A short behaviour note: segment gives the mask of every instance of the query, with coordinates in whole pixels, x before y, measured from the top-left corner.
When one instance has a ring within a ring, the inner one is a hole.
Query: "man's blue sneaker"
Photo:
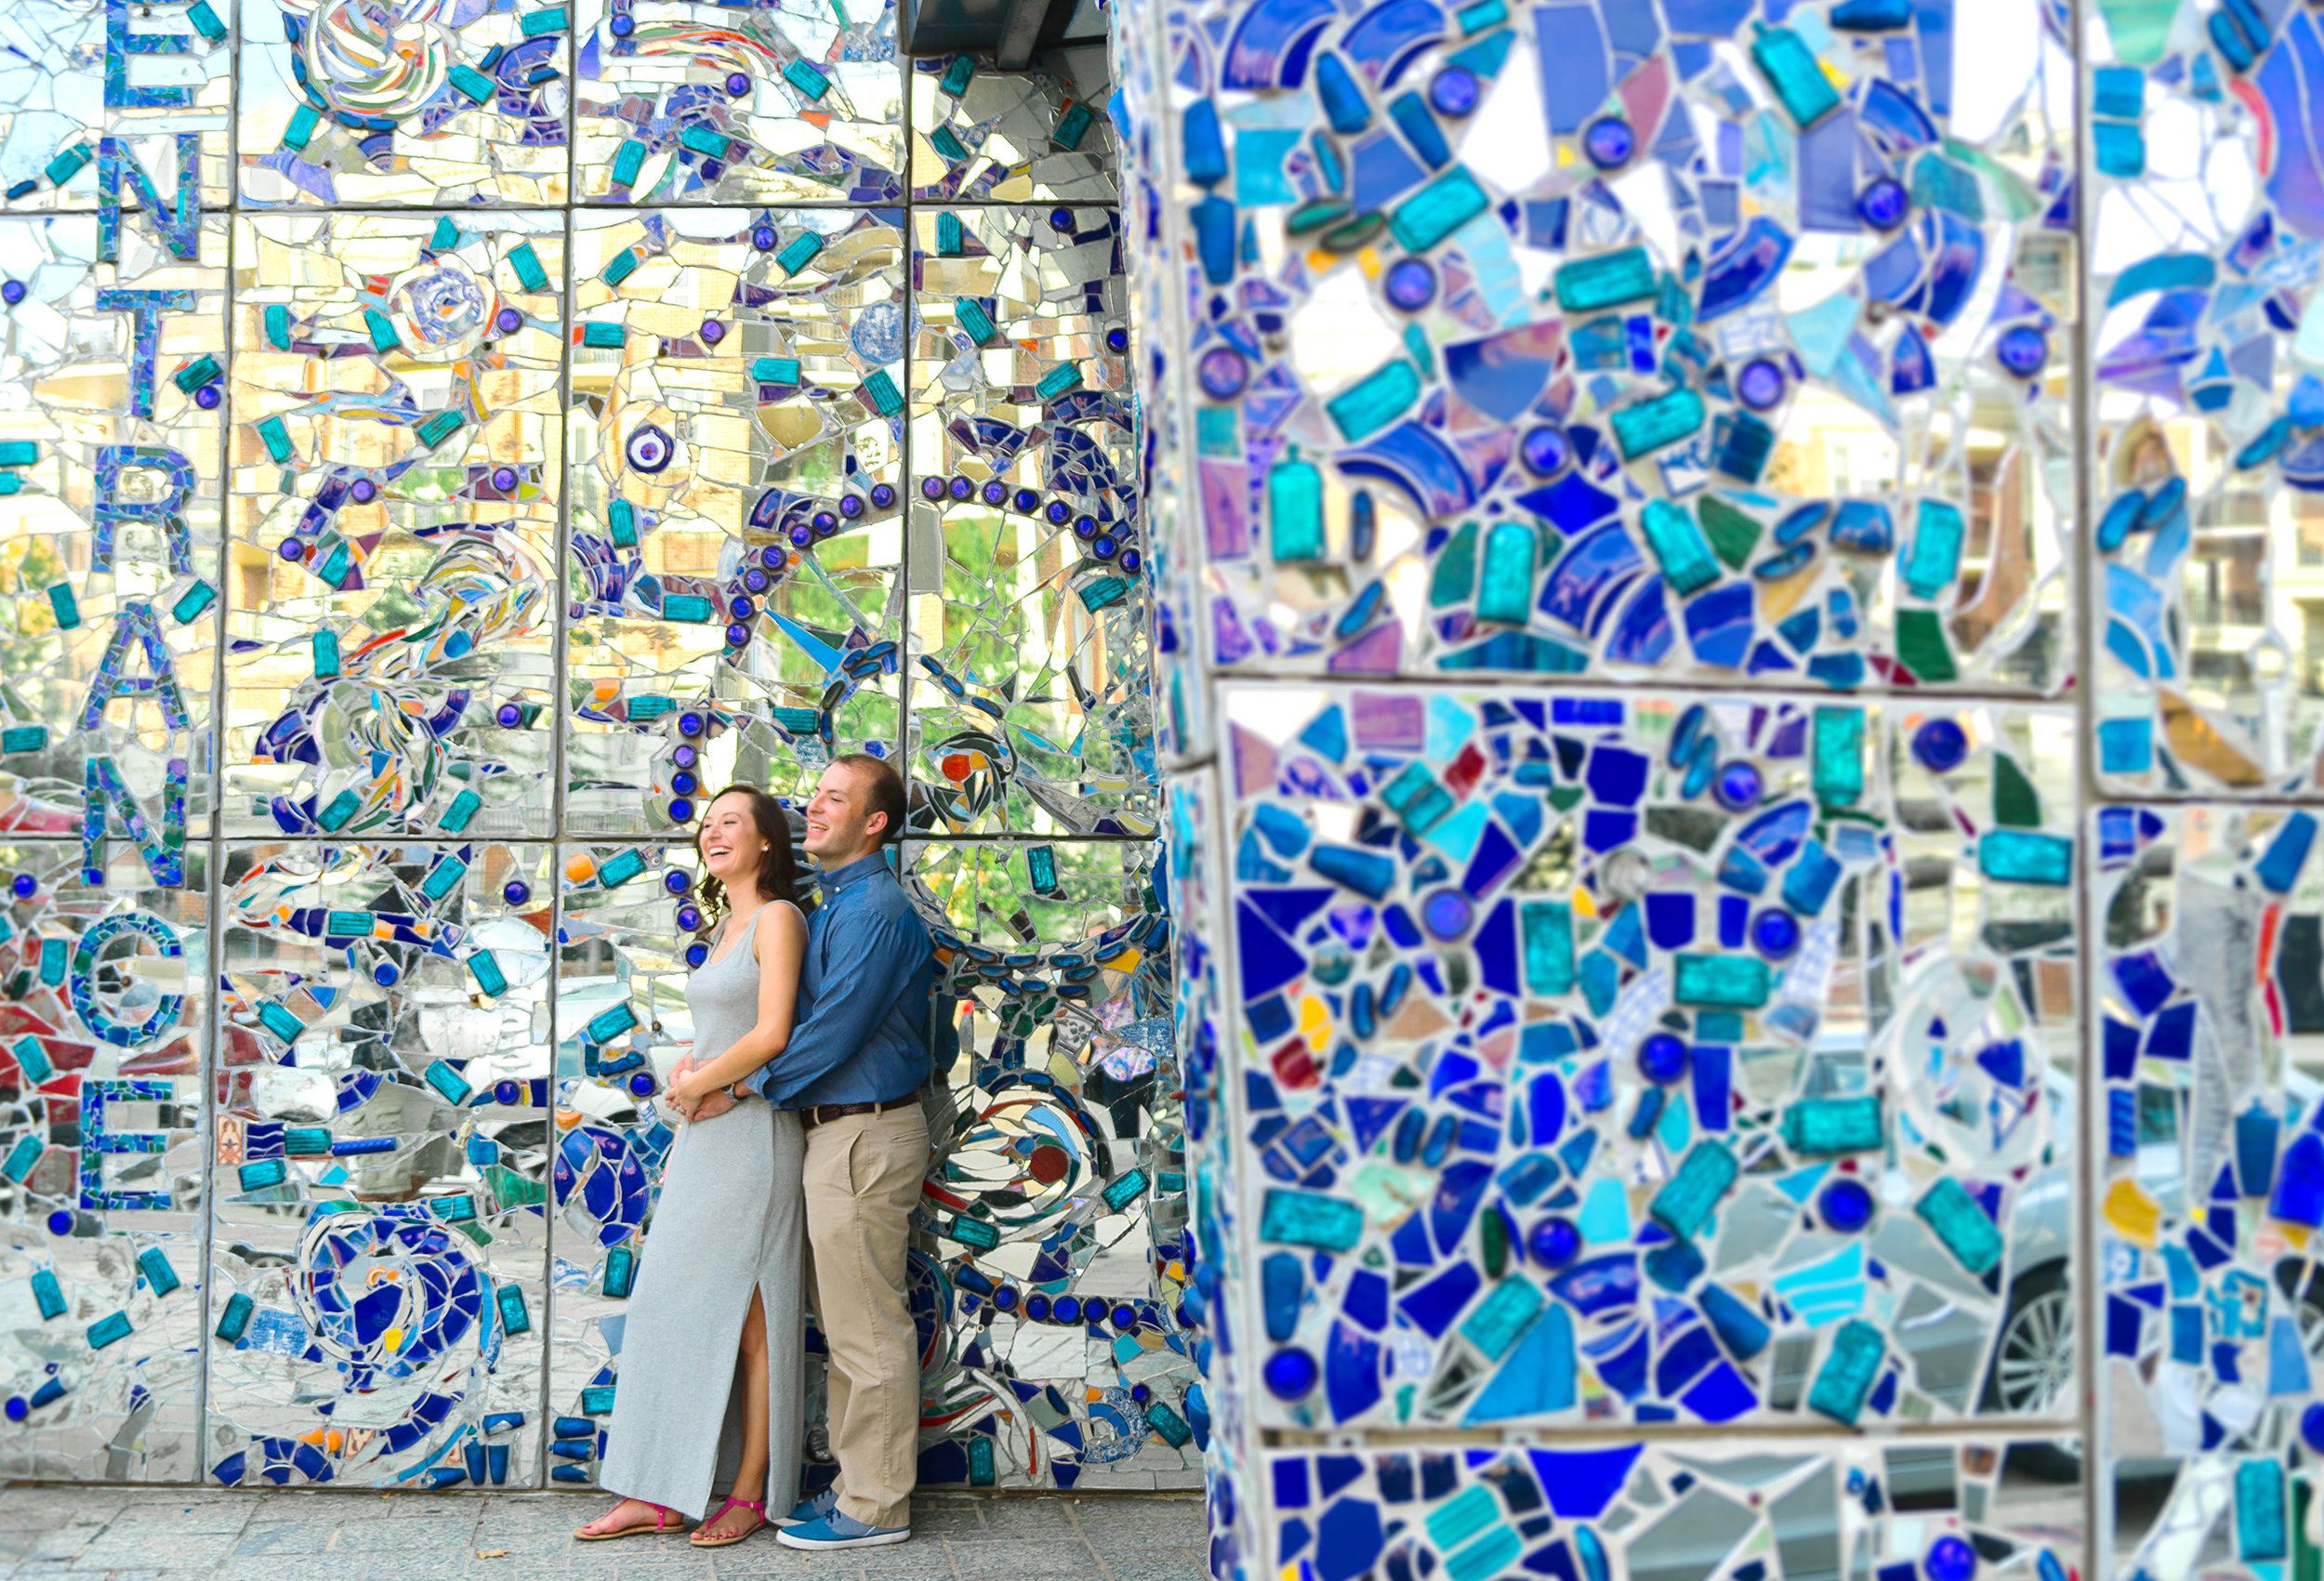
[[[827,1487],[815,1495],[801,1501],[774,1523],[779,1527],[810,1522],[827,1513],[835,1508],[838,1495],[835,1487]]]
[[[836,1549],[898,1544],[910,1539],[911,1527],[877,1528],[863,1522],[834,1508],[815,1520],[777,1532],[778,1543],[791,1548],[811,1550]]]

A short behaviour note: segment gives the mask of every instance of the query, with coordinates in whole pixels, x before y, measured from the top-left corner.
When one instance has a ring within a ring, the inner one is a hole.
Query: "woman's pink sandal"
[[[767,1525],[764,1517],[765,1504],[728,1497],[720,1507],[702,1522],[690,1540],[691,1545],[703,1549],[733,1545],[741,1542]],[[706,1537],[702,1535],[710,1530],[729,1509],[738,1507],[759,1513],[759,1523],[734,1535]]]
[[[658,1505],[649,1505],[655,1512],[654,1523],[649,1526],[640,1521],[611,1532],[590,1533],[586,1526],[574,1534],[578,1540],[594,1541],[613,1540],[643,1535],[658,1535],[680,1532],[685,1529],[684,1518],[678,1512]]]

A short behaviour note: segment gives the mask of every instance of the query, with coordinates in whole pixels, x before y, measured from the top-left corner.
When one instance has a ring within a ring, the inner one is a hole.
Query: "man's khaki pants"
[[[829,1350],[826,1386],[829,1446],[839,1466],[838,1508],[876,1528],[907,1525],[916,1480],[920,1400],[919,1345],[907,1304],[907,1254],[911,1214],[918,1202],[929,1156],[929,1130],[918,1103],[887,1113],[839,1117],[806,1130],[805,1192],[810,1251],[806,1289]]]

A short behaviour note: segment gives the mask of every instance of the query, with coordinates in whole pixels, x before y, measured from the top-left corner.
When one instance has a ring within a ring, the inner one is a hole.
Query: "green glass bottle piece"
[[[1528,1279],[1511,1279],[1500,1282],[1460,1326],[1460,1334],[1489,1361],[1499,1361],[1531,1325],[1547,1299],[1539,1289]],[[1485,1217],[1498,1219],[1498,1215],[1488,1210]]]
[[[1915,1213],[1970,1274],[1982,1276],[1999,1264],[2004,1250],[2003,1237],[1995,1223],[1956,1178],[1947,1176],[1939,1177],[1915,1205]]]
[[[630,1246],[618,1246],[609,1252],[602,1285],[603,1292],[608,1298],[619,1299],[628,1298],[633,1291],[638,1254]]]
[[[451,801],[439,820],[439,826],[448,832],[456,834],[464,831],[482,806],[481,797],[474,790],[463,789]]]
[[[1497,1279],[1501,1277],[1507,1266],[1509,1245],[1508,1222],[1499,1211],[1489,1207],[1479,1217],[1480,1248],[1482,1265],[1488,1278]]]
[[[633,848],[621,850],[602,863],[599,870],[599,881],[603,888],[616,888],[640,875],[644,870],[645,861],[644,856]]]
[[[1813,714],[1812,784],[1820,807],[1828,810],[1853,808],[1861,798],[1864,788],[1863,754],[1865,718],[1861,708],[1833,705],[1817,707]]]
[[[902,408],[903,399],[892,378],[885,368],[874,370],[861,387],[864,399],[881,416],[892,416]]]
[[[531,242],[521,242],[509,250],[508,258],[522,287],[529,292],[539,292],[548,289],[549,279]]]
[[[415,432],[425,447],[433,449],[458,432],[466,424],[466,416],[456,410],[443,410],[432,414],[416,426]]]
[[[288,307],[277,304],[267,306],[262,314],[263,332],[268,345],[277,350],[289,350],[291,322]]]
[[[369,911],[350,910],[333,910],[325,912],[324,935],[327,941],[339,942],[372,937],[375,929],[374,916]]]
[[[697,124],[681,126],[677,138],[680,145],[711,160],[724,160],[728,155],[730,143],[726,137],[705,125]]]
[[[491,953],[486,950],[479,950],[469,957],[468,965],[481,990],[489,997],[496,997],[507,990],[508,984],[504,974]]]
[[[621,349],[627,344],[627,330],[625,324],[610,322],[592,322],[582,325],[581,343],[585,348],[599,349]]]
[[[1044,402],[1053,400],[1079,387],[1083,382],[1082,373],[1077,364],[1068,361],[1052,369],[1040,379],[1035,389],[1036,398]]]
[[[330,1131],[324,1126],[290,1126],[283,1132],[282,1142],[284,1153],[293,1157],[324,1156],[330,1154],[332,1139]]]
[[[2043,823],[2040,794],[2011,754],[1997,749],[1992,756],[1993,781],[1992,793],[1994,822],[2002,828],[2039,829]]]
[[[590,1042],[603,1045],[637,1026],[637,1017],[631,1005],[626,1000],[593,1017],[585,1026],[585,1034]]]
[[[1752,60],[1796,125],[1803,130],[1814,125],[1841,104],[1840,95],[1824,73],[1814,53],[1797,33],[1787,27],[1759,25],[1760,32],[1749,48]]]
[[[203,36],[214,43],[222,43],[228,38],[228,29],[208,0],[196,0],[187,13],[189,20]]]
[[[1478,524],[1472,520],[1458,526],[1440,548],[1431,573],[1428,599],[1431,609],[1446,609],[1469,602],[1473,593],[1477,571]]]
[[[170,613],[173,620],[182,625],[195,620],[216,601],[216,588],[205,580],[197,576],[173,604]]]
[[[454,89],[477,105],[482,105],[491,100],[496,91],[492,79],[473,68],[463,63],[452,65],[448,73],[450,83]]]
[[[940,1230],[939,1233],[978,1250],[990,1250],[999,1245],[998,1232],[992,1226],[978,1219],[957,1216],[950,1223]]]
[[[286,125],[282,145],[285,149],[297,152],[305,150],[320,125],[321,116],[313,105],[302,103],[296,110]]]
[[[1698,503],[1697,513],[1703,532],[1722,563],[1731,570],[1741,570],[1749,560],[1763,531],[1758,520],[1716,495],[1706,494]]]
[[[1766,1003],[1773,983],[1769,963],[1754,956],[1680,954],[1674,957],[1674,999],[1680,1006],[1746,1009],[1758,1008]]]
[[[828,77],[813,65],[802,59],[793,59],[783,67],[783,76],[811,102],[818,102],[827,94],[830,85]]]
[[[1928,685],[1954,680],[1959,676],[1938,612],[1926,609],[1905,609],[1897,612],[1895,626],[1897,660],[1919,680]]]
[[[2073,840],[2069,837],[2011,829],[1987,831],[1978,841],[1979,870],[1987,876],[1997,880],[2064,888],[2071,882],[2073,867]]]
[[[797,387],[802,382],[802,363],[798,357],[763,356],[755,358],[749,363],[749,371],[754,381],[769,385]]]
[[[950,165],[957,165],[968,157],[966,147],[949,125],[941,125],[929,135],[930,145]]]
[[[1327,402],[1326,409],[1346,441],[1357,442],[1389,425],[1408,411],[1421,391],[1422,382],[1419,373],[1408,361],[1401,359],[1389,362]]]
[[[223,372],[216,358],[206,353],[178,370],[172,380],[181,392],[190,395],[223,376]],[[0,465],[18,464],[6,460],[0,460]]]
[[[1521,906],[1525,981],[1528,993],[1544,997],[1572,993],[1575,982],[1575,953],[1570,905],[1561,902],[1527,901]]]
[[[1490,199],[1465,167],[1456,164],[1409,198],[1394,212],[1389,227],[1401,246],[1414,255],[1425,253],[1466,223],[1490,207]]]
[[[475,1090],[469,1081],[443,1060],[439,1059],[430,1062],[423,1074],[424,1081],[448,1101],[456,1106],[465,1106]],[[490,959],[489,955],[481,954],[473,959]]]
[[[270,1001],[262,1005],[257,1013],[258,1021],[284,1044],[295,1043],[305,1028],[297,1016],[278,1003]]]
[[[1885,1143],[1881,1099],[1875,1095],[1855,1097],[1804,1099],[1789,1104],[1782,1114],[1782,1131],[1789,1148],[1798,1157],[1822,1157],[1880,1150]]]
[[[635,547],[639,541],[636,508],[633,503],[625,499],[616,499],[609,503],[607,514],[609,531],[613,543],[619,547]]]
[[[568,12],[562,6],[522,12],[519,18],[521,33],[527,38],[540,37],[564,32],[569,25]]]
[[[67,583],[58,583],[47,588],[47,597],[56,625],[59,629],[70,630],[78,628],[84,619],[73,588]]]
[[[1959,508],[1944,500],[1923,499],[1919,502],[1916,531],[1902,573],[1907,590],[1920,599],[1932,599],[1952,584],[1957,576],[1965,536],[1965,526]]]
[[[468,873],[469,864],[456,855],[446,855],[430,869],[419,887],[420,892],[432,902],[441,902],[454,892]]]
[[[2278,1561],[2288,1558],[2290,1539],[2284,1471],[2281,1463],[2273,1457],[2253,1456],[2241,1459],[2236,1469],[2234,1487],[2235,1526],[2238,1559],[2246,1562]]]
[[[976,60],[966,53],[954,56],[938,84],[938,91],[957,99],[964,92],[976,73]]]
[[[964,296],[955,299],[956,321],[975,345],[983,346],[993,340],[997,333],[997,325],[979,301],[973,298]]]
[[[1333,1253],[1349,1252],[1359,1241],[1363,1227],[1363,1210],[1353,1201],[1316,1192],[1277,1188],[1268,1190],[1263,1197],[1260,1238],[1266,1243],[1302,1246]]]
[[[244,1337],[256,1312],[255,1300],[246,1294],[235,1291],[226,1301],[214,1334],[217,1338],[231,1344],[238,1342]]]
[[[327,629],[315,631],[310,639],[313,672],[317,679],[326,679],[336,678],[340,672],[340,655],[337,633]]]
[[[662,614],[667,621],[687,624],[708,624],[718,613],[713,599],[699,595],[665,593],[662,602]]]
[[[1701,428],[1706,413],[1701,397],[1691,389],[1681,388],[1612,412],[1609,419],[1624,461],[1634,461],[1691,436]]]
[[[1834,1332],[1829,1350],[1808,1397],[1808,1407],[1846,1426],[1855,1426],[1876,1381],[1885,1355],[1885,1343],[1878,1327],[1859,1320],[1849,1320]]]
[[[129,1337],[135,1330],[125,1311],[117,1311],[86,1327],[86,1341],[92,1350],[100,1350]]]
[[[1718,564],[1696,520],[1684,507],[1662,498],[1650,501],[1642,514],[1642,529],[1673,592],[1684,598],[1719,579]]]
[[[1143,1196],[1150,1183],[1150,1178],[1143,1168],[1134,1167],[1103,1189],[1102,1199],[1109,1209],[1116,1213],[1123,1212]]]
[[[1712,1215],[1720,1200],[1737,1177],[1740,1166],[1723,1143],[1707,1139],[1695,1143],[1673,1175],[1654,1196],[1647,1210],[1654,1220],[1680,1240],[1689,1240]]]
[[[31,1134],[20,1137],[4,1162],[0,1162],[0,1174],[20,1185],[25,1180],[42,1155],[44,1149],[40,1139]]]
[[[512,1284],[501,1284],[495,1290],[495,1304],[500,1313],[503,1326],[510,1336],[530,1332],[532,1322],[523,1290]]]
[[[1313,562],[1324,560],[1327,547],[1323,513],[1323,481],[1320,470],[1312,463],[1299,459],[1295,447],[1288,459],[1277,462],[1270,469],[1267,481],[1269,552],[1277,563]]]
[[[1077,150],[1095,120],[1095,113],[1086,103],[1076,100],[1067,104],[1059,117],[1051,135],[1051,140],[1058,147],[1069,152]]]
[[[935,251],[939,257],[958,257],[965,255],[967,235],[965,223],[957,213],[948,210],[938,213],[935,227]]]
[[[1377,792],[1382,802],[1397,812],[1413,834],[1423,834],[1454,809],[1454,799],[1425,763],[1415,759]]]
[[[810,231],[802,232],[778,253],[775,261],[787,277],[795,276],[819,255],[825,243],[821,233]]]
[[[281,415],[271,415],[258,422],[255,427],[271,457],[279,464],[289,464],[295,454],[289,436],[286,424]]]
[[[649,149],[641,139],[630,138],[624,141],[617,149],[609,167],[612,185],[627,188],[634,186],[641,171]]]
[[[1531,609],[1538,536],[1527,522],[1505,520],[1493,525],[1486,533],[1475,612],[1478,621],[1518,626],[1526,625]]]
[[[326,831],[335,832],[345,825],[361,807],[361,796],[352,786],[340,790],[322,810],[317,819],[319,825]]]
[[[1651,259],[1643,246],[1636,246],[1576,261],[1560,269],[1554,284],[1560,308],[1569,314],[1591,312],[1655,296],[1657,288]]]

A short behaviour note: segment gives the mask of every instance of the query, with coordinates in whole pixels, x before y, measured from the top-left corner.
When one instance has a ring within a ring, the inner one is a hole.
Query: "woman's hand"
[[[681,1091],[681,1086],[685,1079],[694,1074],[696,1069],[693,1056],[689,1054],[680,1059],[673,1068],[664,1087],[664,1096],[676,1110],[681,1122],[692,1122],[694,1118],[695,1102]]]
[[[690,1059],[675,1070],[667,1089],[689,1119],[693,1118],[701,1100],[711,1092],[720,1090],[722,1085],[709,1081],[706,1071],[694,1068]]]

